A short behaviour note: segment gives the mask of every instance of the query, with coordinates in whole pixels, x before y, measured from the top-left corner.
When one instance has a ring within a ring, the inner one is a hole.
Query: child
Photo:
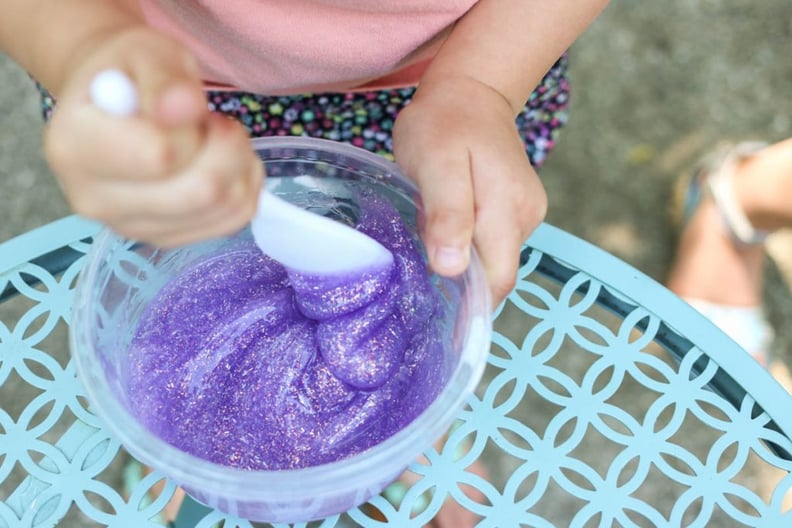
[[[76,212],[104,222],[123,235],[168,247],[231,232],[245,225],[253,215],[262,173],[242,126],[207,112],[204,86],[225,87],[271,95],[367,90],[420,83],[412,103],[400,113],[392,133],[396,161],[420,187],[427,220],[424,236],[432,267],[441,274],[456,275],[467,267],[470,244],[475,244],[485,265],[495,301],[500,302],[514,283],[521,244],[545,215],[546,198],[513,121],[546,72],[605,5],[607,0],[378,0],[294,0],[287,2],[255,0],[177,2],[173,0],[39,0],[6,0],[0,27],[0,46],[58,99],[58,109],[46,133],[46,154],[70,204]],[[142,114],[136,119],[117,119],[90,106],[87,89],[94,75],[107,68],[119,68],[132,77],[141,93]]]
[[[370,149],[391,150],[389,118],[399,113],[391,132],[395,159],[420,188],[426,221],[423,236],[433,270],[449,276],[465,270],[474,243],[485,266],[495,302],[499,303],[514,285],[522,243],[545,216],[546,196],[525,148],[537,166],[552,145],[552,130],[563,122],[554,114],[566,105],[562,62],[552,66],[606,4],[607,0],[197,0],[6,0],[0,24],[0,46],[58,99],[58,107],[45,134],[46,155],[73,210],[103,222],[122,235],[167,247],[233,232],[251,220],[263,175],[260,163],[250,148],[249,133],[318,133],[284,113],[305,110],[314,115],[332,102],[342,108],[347,100],[363,101],[351,118],[380,121]],[[141,113],[131,118],[110,117],[90,104],[89,85],[98,72],[111,68],[120,69],[133,79],[141,96]],[[209,87],[212,107],[241,117],[263,104],[270,115],[247,123],[249,130],[208,110],[204,92]],[[525,100],[542,101],[551,87],[558,99],[523,111]],[[454,512],[443,512],[453,527],[463,525]],[[229,89],[285,98],[243,95]],[[336,127],[327,137],[345,140]],[[418,90],[380,90],[416,86]]]

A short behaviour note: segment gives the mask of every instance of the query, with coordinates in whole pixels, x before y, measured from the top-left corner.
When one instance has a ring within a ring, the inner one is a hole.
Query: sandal
[[[683,227],[692,218],[705,195],[711,197],[719,214],[726,233],[737,246],[762,246],[770,233],[754,228],[737,201],[732,184],[732,176],[738,164],[766,147],[766,143],[752,141],[720,146],[703,158],[697,168],[685,179],[680,181],[679,190],[684,190],[684,194],[678,192],[682,206],[681,217]],[[774,338],[774,333],[761,306],[744,307],[719,304],[701,299],[685,298],[683,299],[709,319],[765,367],[769,364],[769,350]]]

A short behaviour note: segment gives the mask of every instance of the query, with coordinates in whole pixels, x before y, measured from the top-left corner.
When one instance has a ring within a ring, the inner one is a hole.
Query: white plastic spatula
[[[279,198],[270,192],[262,191],[259,198],[257,214],[251,222],[251,229],[255,241],[264,253],[288,267],[304,273],[321,275],[348,273],[382,268],[391,265],[393,258],[391,252],[374,239],[344,224],[310,212]]]
[[[260,194],[257,213],[251,222],[251,228],[254,239],[263,252],[288,268],[304,273],[320,275],[352,273],[389,266],[393,260],[392,253],[374,239],[346,225],[308,211],[281,199],[265,189]],[[139,108],[137,90],[133,83],[123,72],[116,70],[105,70],[95,77],[90,88],[91,99],[94,105],[111,114],[121,117],[135,114]]]

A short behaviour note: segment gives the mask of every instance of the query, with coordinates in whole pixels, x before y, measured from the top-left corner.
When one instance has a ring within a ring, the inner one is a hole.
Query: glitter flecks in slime
[[[451,329],[441,324],[448,307],[430,283],[425,261],[397,211],[389,203],[369,193],[360,194],[358,228],[384,245],[395,257],[391,268],[370,270],[361,275],[310,277],[285,268],[262,254],[252,241],[232,251],[202,261],[178,275],[154,298],[142,316],[129,349],[126,388],[130,410],[151,431],[182,450],[213,462],[248,469],[290,469],[326,463],[353,455],[383,441],[408,424],[433,401],[446,380],[444,346],[449,346]]]

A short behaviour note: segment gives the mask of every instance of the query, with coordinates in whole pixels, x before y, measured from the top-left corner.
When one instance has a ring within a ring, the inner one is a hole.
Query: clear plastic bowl
[[[491,324],[490,301],[483,269],[475,253],[468,271],[459,279],[434,278],[440,292],[453,302],[453,338],[445,350],[446,382],[436,398],[412,423],[381,443],[361,453],[336,462],[301,469],[270,471],[250,471],[212,463],[179,450],[148,431],[129,411],[136,404],[124,395],[122,372],[128,347],[142,312],[159,290],[186,266],[251,236],[248,229],[234,236],[168,250],[163,250],[122,238],[105,229],[95,239],[78,282],[73,308],[70,343],[77,374],[86,392],[92,409],[134,458],[162,472],[204,504],[250,520],[276,522],[303,522],[336,514],[363,503],[380,492],[447,430],[477,385],[483,373],[490,344]],[[348,188],[358,186],[374,189],[394,204],[417,239],[416,187],[399,173],[397,166],[382,157],[351,146],[323,140],[300,138],[265,138],[252,141],[265,166],[270,187],[275,182],[274,193],[321,213],[332,212],[354,216],[354,206],[350,210]]]

